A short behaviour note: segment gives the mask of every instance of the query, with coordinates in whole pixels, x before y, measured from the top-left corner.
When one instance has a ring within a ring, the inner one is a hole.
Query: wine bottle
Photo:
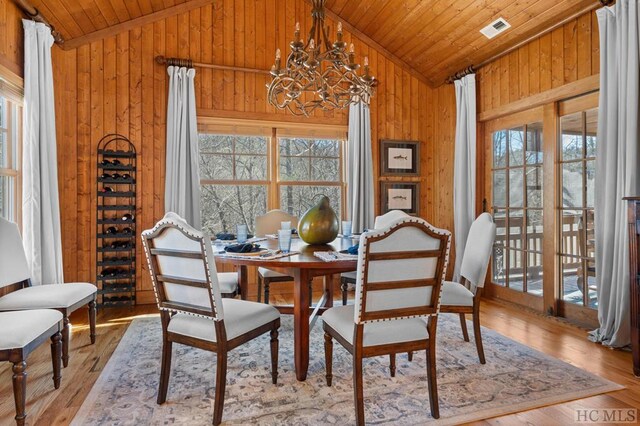
[[[133,231],[131,227],[126,227],[121,230],[121,233],[126,234],[132,234],[133,232]]]
[[[101,192],[105,193],[109,192],[113,192],[113,189],[110,187],[103,187],[101,190]]]
[[[123,215],[121,219],[123,221],[130,222],[134,222],[134,216],[128,213],[124,215]]]
[[[118,229],[114,226],[112,226],[108,228],[107,229],[105,232],[107,234],[114,234],[118,233]]]
[[[112,175],[107,173],[102,173],[101,175],[101,179],[105,180],[108,179],[112,179]]]

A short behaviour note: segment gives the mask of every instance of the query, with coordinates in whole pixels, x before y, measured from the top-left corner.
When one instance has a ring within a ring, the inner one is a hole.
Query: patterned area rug
[[[513,341],[489,329],[482,329],[487,365],[479,364],[474,342],[463,342],[457,316],[440,315],[438,327],[437,368],[441,418],[437,421],[430,416],[424,352],[414,354],[413,362],[408,362],[406,354],[398,354],[396,378],[389,377],[388,357],[370,358],[364,362],[365,419],[369,424],[455,424],[497,416],[617,390],[623,387]],[[159,317],[134,319],[72,423],[76,425],[149,425],[172,424],[206,425],[212,422],[215,373],[215,354],[175,344],[167,402],[161,406],[156,404],[161,348],[161,327]],[[303,424],[353,424],[355,420],[352,387],[352,356],[334,341],[333,387],[326,387],[325,379],[323,334],[320,320],[311,332],[311,358],[307,382],[298,382],[293,371],[292,318],[284,315],[280,331],[279,376],[278,385],[272,385],[270,375],[269,338],[267,334],[231,352],[228,363],[227,385],[223,421],[228,424],[298,425]]]

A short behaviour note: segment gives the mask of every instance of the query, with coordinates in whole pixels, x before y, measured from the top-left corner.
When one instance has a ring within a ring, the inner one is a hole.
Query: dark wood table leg
[[[294,347],[296,376],[298,381],[305,381],[307,375],[309,360],[309,305],[310,301],[309,288],[309,273],[304,269],[297,269],[294,275]]]
[[[243,265],[237,265],[238,276],[238,280],[240,288],[241,294],[241,299],[246,301],[248,293],[248,273],[247,266]]]
[[[325,302],[325,307],[329,308],[333,307],[334,291],[334,279],[335,275],[325,275],[324,278],[324,291],[327,298]]]

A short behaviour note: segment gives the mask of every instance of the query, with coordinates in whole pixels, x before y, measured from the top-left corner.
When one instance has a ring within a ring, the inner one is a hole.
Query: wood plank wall
[[[598,24],[595,11],[583,15],[540,37],[480,69],[477,74],[478,88],[478,114],[486,113],[514,102],[598,74],[600,69]]]
[[[21,20],[23,16],[21,10],[10,0],[0,0],[0,65],[21,78],[23,75],[23,33]]]
[[[303,0],[218,0],[209,5],[66,51],[54,46],[53,51],[65,279],[94,282],[95,278],[95,254],[96,144],[105,133],[116,132],[129,136],[138,151],[138,231],[151,227],[164,213],[164,186],[166,95],[168,83],[166,68],[154,63],[155,55],[189,57],[197,61],[245,67],[270,68],[277,46],[286,52],[297,20],[301,23],[304,35],[310,20],[310,5]],[[455,125],[455,99],[452,85],[432,89],[403,68],[353,35],[346,33],[345,40],[354,43],[359,60],[368,54],[372,72],[381,82],[372,103],[371,115],[374,170],[378,177],[378,139],[418,139],[423,143],[421,207],[423,217],[438,226],[453,229],[452,202],[453,148]],[[248,73],[197,69],[196,74],[196,90],[198,114],[204,116],[290,121],[293,117],[270,107],[266,101],[267,76]],[[138,247],[138,287],[141,301],[152,302],[151,283]],[[346,111],[333,112],[316,112],[308,123],[348,124]]]

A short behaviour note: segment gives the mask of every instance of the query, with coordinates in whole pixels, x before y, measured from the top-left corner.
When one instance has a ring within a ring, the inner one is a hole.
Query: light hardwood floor
[[[481,319],[483,325],[515,340],[625,386],[624,390],[474,423],[478,425],[484,424],[499,425],[527,424],[534,425],[559,425],[574,424],[575,409],[630,408],[640,408],[640,379],[633,378],[630,353],[610,350],[586,340],[586,331],[556,319],[552,319],[492,300],[482,302]],[[71,356],[68,368],[64,369],[61,388],[57,391],[53,389],[49,346],[44,345],[35,351],[28,359],[27,405],[28,425],[66,425],[71,421],[119,342],[131,320],[140,315],[155,314],[155,305],[144,305],[133,308],[99,310],[97,343],[92,346],[89,342],[86,311],[78,311],[72,317],[73,331]],[[11,384],[10,363],[1,363],[0,368],[0,425],[13,425],[14,409]],[[273,285],[272,292],[272,303],[284,304],[291,300],[290,285]],[[249,294],[250,300],[255,300],[255,295]],[[340,298],[337,290],[336,301]]]

